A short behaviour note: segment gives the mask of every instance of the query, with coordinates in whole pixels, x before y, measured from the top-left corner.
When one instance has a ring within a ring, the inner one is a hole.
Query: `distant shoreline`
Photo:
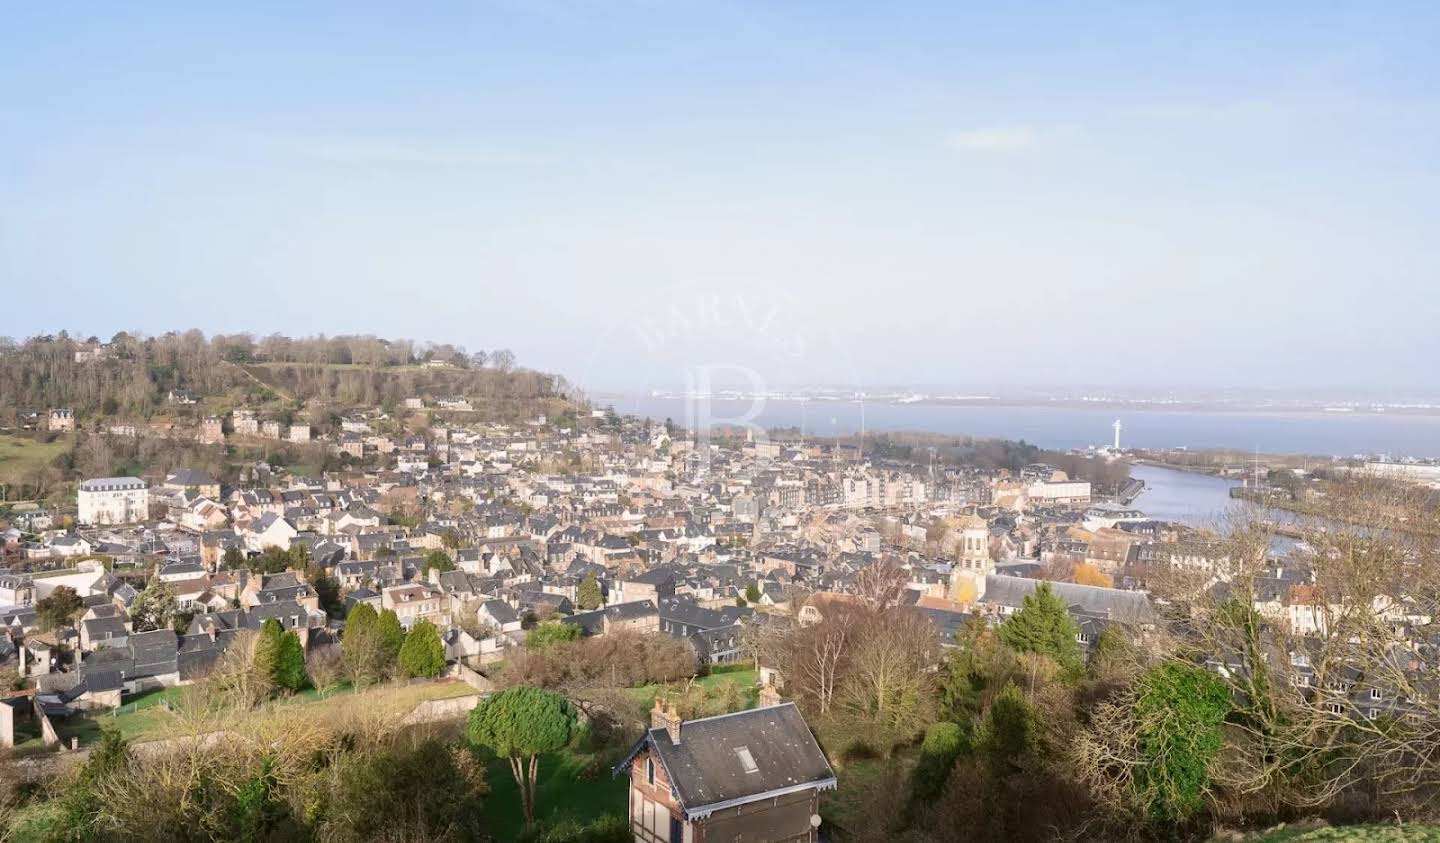
[[[1036,400],[979,396],[972,398],[925,398],[914,400],[891,398],[866,398],[866,406],[1054,409],[1189,414],[1345,418],[1349,417],[1370,419],[1392,417],[1440,419],[1440,406],[1416,406],[1380,404],[1356,405],[1315,402],[1280,405],[1265,403],[1223,403],[1199,401],[1176,402],[1062,399]],[[859,405],[860,399],[850,396],[749,395],[721,392],[710,395],[711,400],[720,401],[806,404],[821,407],[828,405]],[[684,401],[694,397],[683,393],[660,392],[654,394],[595,392],[589,395],[591,402],[650,400]]]

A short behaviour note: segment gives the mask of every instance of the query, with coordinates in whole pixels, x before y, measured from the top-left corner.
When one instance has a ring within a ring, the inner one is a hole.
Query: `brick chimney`
[[[656,696],[655,704],[651,711],[651,729],[665,728],[673,744],[678,745],[681,741],[681,729],[682,721],[673,703],[668,703],[663,696]]]

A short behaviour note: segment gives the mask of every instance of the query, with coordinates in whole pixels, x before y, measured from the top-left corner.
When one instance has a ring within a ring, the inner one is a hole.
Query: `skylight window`
[[[758,767],[755,762],[752,755],[747,746],[741,746],[734,750],[738,758],[745,773],[749,774],[754,773],[758,773]]]

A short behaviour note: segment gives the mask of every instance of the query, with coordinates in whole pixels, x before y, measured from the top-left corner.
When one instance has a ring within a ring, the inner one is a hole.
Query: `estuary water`
[[[1150,518],[1202,528],[1218,528],[1224,515],[1237,504],[1229,495],[1229,489],[1238,484],[1234,481],[1197,473],[1143,465],[1136,465],[1131,467],[1131,476],[1145,482],[1145,489],[1132,505],[1146,513]]]
[[[915,431],[993,438],[1021,439],[1044,447],[1064,449],[1111,444],[1113,420],[1122,421],[1122,446],[1146,448],[1228,448],[1265,453],[1328,456],[1387,454],[1394,456],[1440,457],[1440,416],[1389,413],[1213,412],[1034,406],[867,404],[862,412],[866,431]],[[737,399],[710,399],[706,408],[709,420],[721,424],[748,417],[763,427],[803,427],[807,435],[818,437],[851,434],[861,429],[862,411],[858,403],[846,401],[803,401],[770,399],[759,404]],[[618,412],[672,420],[687,427],[703,421],[695,402],[681,397],[642,397],[597,398],[597,405],[612,404]]]

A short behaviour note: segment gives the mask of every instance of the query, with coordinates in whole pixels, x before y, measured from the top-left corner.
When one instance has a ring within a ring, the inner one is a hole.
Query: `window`
[[[684,835],[683,824],[679,818],[672,816],[670,824],[670,835],[669,839],[670,843],[683,843]]]
[[[1369,692],[1370,699],[1377,700],[1381,699],[1382,695],[1381,689],[1377,688],[1371,688]]]
[[[1340,703],[1333,702],[1327,703],[1326,707],[1329,712],[1333,714],[1338,715],[1343,713],[1343,707]]]
[[[653,759],[647,759],[646,764],[646,776],[647,784],[654,785],[655,781],[655,765]]]
[[[748,774],[758,773],[758,768],[747,746],[741,746],[734,750],[745,773]]]

